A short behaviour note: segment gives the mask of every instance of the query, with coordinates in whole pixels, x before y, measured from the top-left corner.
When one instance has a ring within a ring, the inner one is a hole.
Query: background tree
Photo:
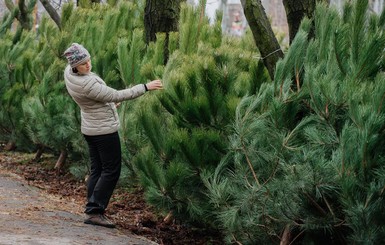
[[[255,43],[261,55],[261,59],[268,71],[271,79],[274,79],[275,66],[279,59],[283,58],[283,53],[276,37],[271,27],[270,21],[268,19],[260,0],[244,0],[241,1],[244,11],[244,13],[254,37]]]
[[[9,11],[12,12],[17,11],[17,13],[15,16],[16,18],[19,22],[21,27],[26,30],[30,30],[32,27],[32,13],[36,4],[36,0],[22,0],[18,1],[16,5],[10,0],[5,0],[5,3]]]
[[[156,33],[165,33],[166,35],[164,51],[165,51],[164,64],[166,63],[169,55],[168,47],[168,43],[169,37],[170,32],[176,32],[178,29],[178,25],[180,10],[181,3],[186,2],[186,0],[146,0],[146,3],[144,11],[144,20],[145,36],[145,40],[147,44],[156,40]]]
[[[0,62],[1,71],[0,76],[0,91],[2,95],[0,99],[0,127],[6,132],[8,144],[7,145],[6,150],[12,150],[17,146],[21,149],[29,149],[30,141],[28,140],[27,133],[23,127],[21,118],[23,118],[22,102],[27,95],[34,86],[35,80],[31,78],[31,74],[29,72],[33,57],[33,46],[34,34],[25,32],[20,27],[14,34],[7,32],[0,38],[0,51],[2,54]]]
[[[61,18],[57,11],[55,9],[52,5],[48,0],[40,0],[41,3],[44,7],[47,12],[51,18],[56,24],[59,29],[61,28]]]
[[[261,54],[262,59],[272,79],[274,79],[275,67],[277,61],[283,57],[283,53],[275,35],[272,30],[271,25],[262,5],[261,0],[241,0],[245,16],[247,20],[254,37],[255,42],[258,49]],[[315,9],[316,3],[323,2],[329,3],[329,0],[285,0],[283,1],[285,8],[289,27],[290,35],[290,43],[295,36],[298,30],[299,25],[304,17],[311,17],[313,14]]]
[[[295,36],[299,29],[300,24],[304,17],[306,17],[310,19],[312,19],[315,9],[317,4],[322,3],[329,5],[330,1],[331,0],[300,0],[302,1],[294,0],[283,0],[283,3],[285,8],[289,29],[289,35],[290,43],[292,42]],[[312,37],[312,32],[311,35]]]

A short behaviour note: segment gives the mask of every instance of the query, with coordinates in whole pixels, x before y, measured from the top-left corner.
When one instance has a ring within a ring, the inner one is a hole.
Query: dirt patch
[[[180,222],[175,221],[170,224],[165,224],[162,217],[156,215],[153,208],[147,205],[143,197],[143,190],[139,187],[133,187],[128,190],[120,188],[115,191],[113,195],[107,211],[107,216],[117,224],[118,229],[124,232],[129,232],[146,238],[159,244],[181,245],[190,244],[223,244],[220,238],[220,235],[212,231],[202,230],[187,226]],[[6,170],[15,174],[25,183],[39,189],[44,193],[57,201],[53,205],[60,205],[63,210],[78,215],[82,215],[86,194],[86,187],[84,181],[77,181],[69,172],[59,174],[53,169],[56,159],[51,156],[45,156],[38,162],[32,162],[33,155],[22,153],[0,151],[0,169]],[[40,208],[39,206],[25,207],[31,209],[29,213],[38,212]]]

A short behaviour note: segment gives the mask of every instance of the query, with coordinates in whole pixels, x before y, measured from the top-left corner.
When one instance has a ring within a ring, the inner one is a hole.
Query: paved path
[[[122,244],[143,245],[153,245],[157,244],[144,238],[131,234],[126,234],[119,230],[83,224],[83,218],[81,214],[79,205],[43,193],[39,190],[25,184],[23,180],[12,174],[0,169],[0,245],[92,245],[96,244],[105,245],[118,245]],[[79,212],[72,212],[78,208]]]

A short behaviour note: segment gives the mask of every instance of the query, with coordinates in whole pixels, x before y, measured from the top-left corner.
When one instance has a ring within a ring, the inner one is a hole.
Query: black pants
[[[114,190],[119,179],[121,168],[121,146],[118,132],[106,135],[90,136],[84,135],[89,147],[89,151],[91,162],[91,171],[87,185],[87,197],[88,201],[85,209],[85,213],[90,214],[98,213],[103,214],[108,204]]]

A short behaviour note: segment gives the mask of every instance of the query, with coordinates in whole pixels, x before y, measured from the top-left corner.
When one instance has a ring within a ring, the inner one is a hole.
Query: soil
[[[145,202],[143,195],[143,190],[139,187],[131,187],[130,189],[118,188],[115,191],[108,207],[106,215],[116,224],[118,229],[123,231],[129,232],[160,244],[169,245],[202,244],[223,244],[220,235],[214,231],[209,231],[195,228],[174,220],[170,224],[163,221],[164,217],[157,215],[154,209]],[[72,213],[76,213],[82,215],[83,207],[85,202],[86,192],[85,182],[77,180],[67,171],[59,174],[54,170],[56,160],[53,156],[45,155],[37,162],[31,160],[35,155],[17,152],[6,152],[0,148],[0,168],[5,169],[19,176],[25,180],[27,184],[36,187],[48,195],[54,195],[61,199],[68,200],[76,205],[71,205],[72,209]]]

